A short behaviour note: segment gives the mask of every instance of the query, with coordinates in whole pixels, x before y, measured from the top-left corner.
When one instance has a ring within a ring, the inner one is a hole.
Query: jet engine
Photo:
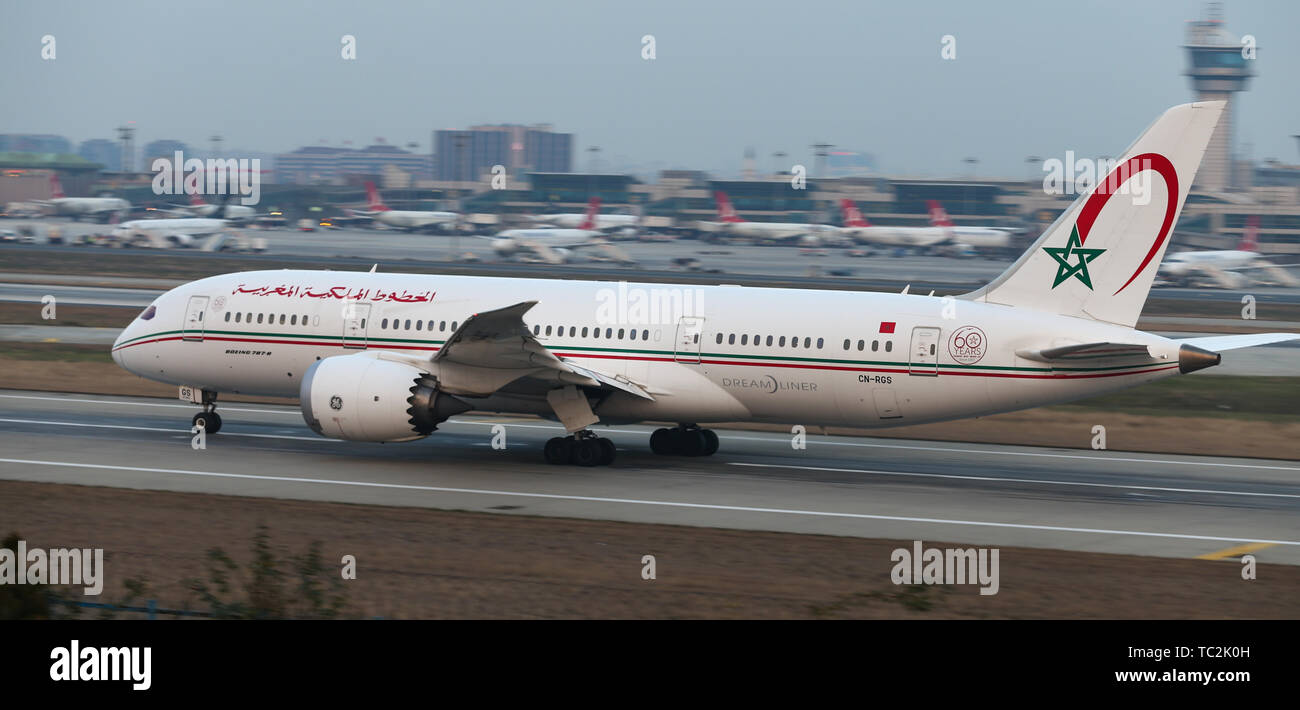
[[[327,358],[313,363],[303,377],[300,389],[300,404],[305,421],[317,433],[327,437],[357,441],[392,442],[409,441],[427,436],[449,417],[473,408],[469,403],[440,391],[435,376],[408,363],[387,359],[380,353],[365,352]]]

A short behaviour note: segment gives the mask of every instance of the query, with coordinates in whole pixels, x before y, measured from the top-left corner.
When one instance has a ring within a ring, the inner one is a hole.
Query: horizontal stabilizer
[[[1300,340],[1300,334],[1294,333],[1261,333],[1259,334],[1250,334],[1211,336],[1182,339],[1175,340],[1180,344],[1193,346],[1213,351],[1231,350],[1294,340]]]

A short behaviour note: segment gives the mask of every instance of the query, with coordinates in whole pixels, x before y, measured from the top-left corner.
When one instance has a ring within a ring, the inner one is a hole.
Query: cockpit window
[[[156,312],[156,307],[153,305],[151,305],[145,309],[145,311],[138,317],[142,320],[149,320],[153,318]]]

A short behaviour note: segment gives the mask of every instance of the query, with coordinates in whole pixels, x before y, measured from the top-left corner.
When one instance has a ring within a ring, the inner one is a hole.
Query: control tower
[[[1190,77],[1198,101],[1223,100],[1227,102],[1219,123],[1212,137],[1195,180],[1195,186],[1204,191],[1217,192],[1233,187],[1233,93],[1246,90],[1248,81],[1254,75],[1253,66],[1256,49],[1252,40],[1246,43],[1225,30],[1221,3],[1209,3],[1205,19],[1188,22],[1186,48],[1189,63],[1186,75]]]

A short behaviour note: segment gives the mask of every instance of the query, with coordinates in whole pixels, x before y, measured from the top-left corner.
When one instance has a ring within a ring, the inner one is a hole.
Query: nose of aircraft
[[[121,367],[128,369],[124,362],[124,356],[123,352],[120,348],[127,338],[126,334],[130,327],[129,326],[121,332],[113,343],[111,354],[114,361]]]

